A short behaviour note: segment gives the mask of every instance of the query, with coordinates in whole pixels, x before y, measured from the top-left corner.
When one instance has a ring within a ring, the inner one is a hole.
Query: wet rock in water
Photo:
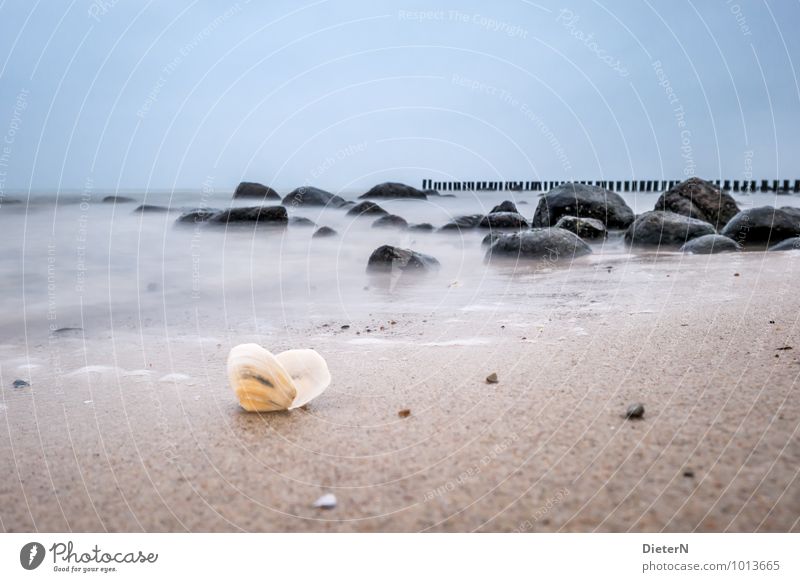
[[[195,209],[183,213],[176,219],[176,223],[198,223],[207,221],[213,216],[222,211],[218,209]]]
[[[446,224],[439,229],[440,232],[445,231],[454,231],[467,230],[477,228],[484,216],[480,214],[475,214],[473,215],[466,215],[457,217],[450,222]]]
[[[376,185],[367,192],[359,197],[359,199],[419,199],[423,200],[427,199],[426,193],[416,188],[405,184],[393,182],[387,182]]]
[[[134,213],[161,213],[168,212],[170,209],[164,206],[147,204],[142,204],[133,210]]]
[[[532,225],[536,227],[545,227],[555,225],[563,215],[599,219],[608,229],[621,229],[626,228],[634,221],[634,213],[618,193],[600,187],[580,184],[570,182],[559,186],[544,194],[540,199],[534,215]]]
[[[571,232],[586,240],[604,240],[607,236],[607,230],[602,221],[592,218],[580,218],[573,216],[562,216],[555,225],[558,228],[562,228]]]
[[[110,196],[105,196],[102,200],[103,203],[131,203],[136,201],[135,199],[128,197],[123,196],[109,195]]]
[[[526,229],[530,226],[527,220],[520,214],[516,212],[493,212],[483,217],[479,223],[479,228],[506,229]]]
[[[489,248],[486,254],[486,260],[496,257],[500,258],[545,259],[553,262],[578,257],[592,253],[591,249],[586,242],[573,233],[563,229],[552,227],[554,228],[538,228],[511,234],[501,234]]]
[[[313,233],[312,238],[322,238],[338,236],[338,232],[332,228],[324,226],[318,229]]]
[[[260,224],[282,226],[288,224],[288,214],[285,207],[281,206],[258,206],[254,207],[243,207],[226,209],[218,212],[208,219],[207,224],[214,225],[247,225]]]
[[[434,226],[429,223],[420,223],[418,224],[411,225],[407,228],[412,231],[425,232],[431,232],[434,230]]]
[[[670,212],[658,211],[648,211],[638,216],[624,235],[626,244],[633,246],[671,246],[680,247],[688,241],[709,234],[716,234],[713,226],[707,222]]]
[[[624,416],[628,419],[639,419],[643,417],[645,412],[644,404],[638,403],[634,403],[629,406],[626,411]]]
[[[388,212],[376,203],[371,201],[363,201],[350,208],[347,212],[347,216],[375,215],[379,215],[381,216],[389,214]]]
[[[741,246],[735,241],[726,236],[715,234],[707,234],[694,239],[684,244],[679,251],[695,254],[715,254],[720,253],[741,251]]]
[[[492,208],[489,214],[501,212],[509,212],[518,213],[517,207],[513,202],[509,200],[505,200],[500,204]]]
[[[20,379],[16,379],[13,383],[13,387],[16,388],[22,388],[30,386],[30,383],[24,380]]]
[[[329,510],[335,508],[337,504],[337,500],[334,494],[328,493],[323,495],[316,500],[313,505],[316,508],[324,509]]]
[[[399,216],[391,214],[381,217],[372,223],[372,228],[393,228],[404,229],[408,228],[408,224],[406,220]]]
[[[315,187],[308,186],[304,186],[294,190],[284,197],[281,203],[285,206],[297,207],[324,206],[328,206],[336,208],[347,206],[347,201],[340,197],[331,193]]]
[[[501,233],[495,232],[491,232],[485,236],[482,240],[481,245],[484,246],[491,246],[501,235]]]
[[[781,212],[782,211],[791,217],[800,225],[800,207],[785,206],[780,208]]]
[[[762,248],[769,245],[774,245],[785,239],[800,236],[800,224],[789,212],[769,206],[742,210],[732,218],[726,225],[721,234],[729,237],[746,247],[750,246]]]
[[[289,218],[289,224],[293,226],[306,227],[317,227],[316,223],[309,219],[304,217],[294,216]]]
[[[272,188],[256,182],[241,182],[237,187],[233,196],[234,199],[243,199],[280,200],[280,195]]]
[[[409,249],[404,249],[387,245],[383,245],[375,250],[369,258],[367,268],[368,272],[389,272],[397,270],[423,272],[435,270],[440,266],[439,261],[431,256],[416,252]]]
[[[486,383],[491,384],[495,384],[499,382],[499,381],[498,377],[496,373],[492,373],[486,377]]]
[[[699,178],[694,177],[680,183],[663,193],[656,202],[654,210],[667,211],[708,222],[718,230],[723,228],[739,211],[737,204],[731,195],[722,191],[714,184]]]
[[[800,237],[793,237],[791,238],[785,239],[779,243],[768,248],[769,251],[783,251],[800,250]]]

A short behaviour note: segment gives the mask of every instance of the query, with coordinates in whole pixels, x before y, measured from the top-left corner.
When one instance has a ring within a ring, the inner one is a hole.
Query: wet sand
[[[595,257],[566,269],[509,276],[501,294],[477,297],[471,305],[406,309],[403,291],[386,290],[386,310],[325,319],[323,314],[299,323],[288,322],[257,335],[241,332],[221,315],[188,311],[184,326],[135,319],[127,331],[102,332],[102,321],[84,331],[8,340],[1,346],[0,529],[11,531],[800,531],[800,405],[799,252],[696,257],[647,255]],[[240,410],[225,380],[224,360],[231,345],[255,339],[273,351],[312,346],[327,358],[333,377],[331,388],[302,411],[254,415]],[[329,491],[339,499],[335,510],[313,509],[313,501]],[[645,404],[643,420],[624,420],[621,415],[633,401]],[[16,377],[31,378],[30,388],[11,388]],[[483,380],[496,371],[498,384]]]

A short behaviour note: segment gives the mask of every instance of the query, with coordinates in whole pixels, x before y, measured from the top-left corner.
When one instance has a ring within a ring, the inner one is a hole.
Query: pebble
[[[410,417],[411,413],[410,409],[403,409],[398,412],[398,416],[401,418],[405,418]]]
[[[695,475],[693,470],[688,469],[683,471],[683,476],[689,478],[694,478]]]
[[[639,419],[644,416],[645,410],[644,405],[640,403],[636,403],[631,405],[626,409],[625,417],[629,419]]]
[[[335,508],[337,504],[337,500],[334,494],[328,493],[323,495],[316,500],[313,505],[315,508],[326,509],[331,509]]]
[[[495,384],[499,382],[498,377],[496,373],[491,373],[490,375],[486,377],[486,383],[493,384]]]
[[[20,379],[16,379],[13,383],[13,387],[16,388],[21,388],[30,386],[30,383],[24,380]]]

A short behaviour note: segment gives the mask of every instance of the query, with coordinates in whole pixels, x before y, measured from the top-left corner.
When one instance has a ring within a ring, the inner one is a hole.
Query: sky
[[[260,181],[282,191],[306,184],[334,191],[365,189],[388,179],[420,186],[422,179],[453,180],[681,179],[695,174],[709,179],[800,179],[800,86],[798,82],[800,2],[647,0],[530,2],[525,0],[404,2],[332,0],[257,1],[0,0],[0,195],[29,191],[232,190],[240,180]]]

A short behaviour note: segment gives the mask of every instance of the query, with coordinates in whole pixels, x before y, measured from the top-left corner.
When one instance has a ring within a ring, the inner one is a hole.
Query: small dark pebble
[[[791,350],[794,348],[791,346],[785,346],[777,348],[778,351]]]
[[[694,478],[695,475],[693,470],[686,469],[688,470],[684,470],[683,475],[685,477],[690,478]]]
[[[499,382],[498,377],[496,373],[491,373],[490,375],[486,377],[486,383],[493,384],[495,384]]]
[[[16,388],[21,388],[30,386],[30,383],[24,380],[20,379],[16,379],[13,383],[13,387]]]
[[[734,273],[735,278],[736,277],[738,277],[741,275],[738,273]]]
[[[625,418],[630,419],[639,419],[644,416],[645,410],[644,405],[640,403],[636,403],[630,405],[627,409],[625,414]]]
[[[410,409],[403,409],[399,411],[398,412],[398,416],[401,418],[405,418],[410,417],[411,413]]]
[[[350,325],[348,324],[346,324],[341,326],[341,329],[345,330],[350,328]]]
[[[775,324],[775,320],[770,320],[769,323],[771,324]]]

